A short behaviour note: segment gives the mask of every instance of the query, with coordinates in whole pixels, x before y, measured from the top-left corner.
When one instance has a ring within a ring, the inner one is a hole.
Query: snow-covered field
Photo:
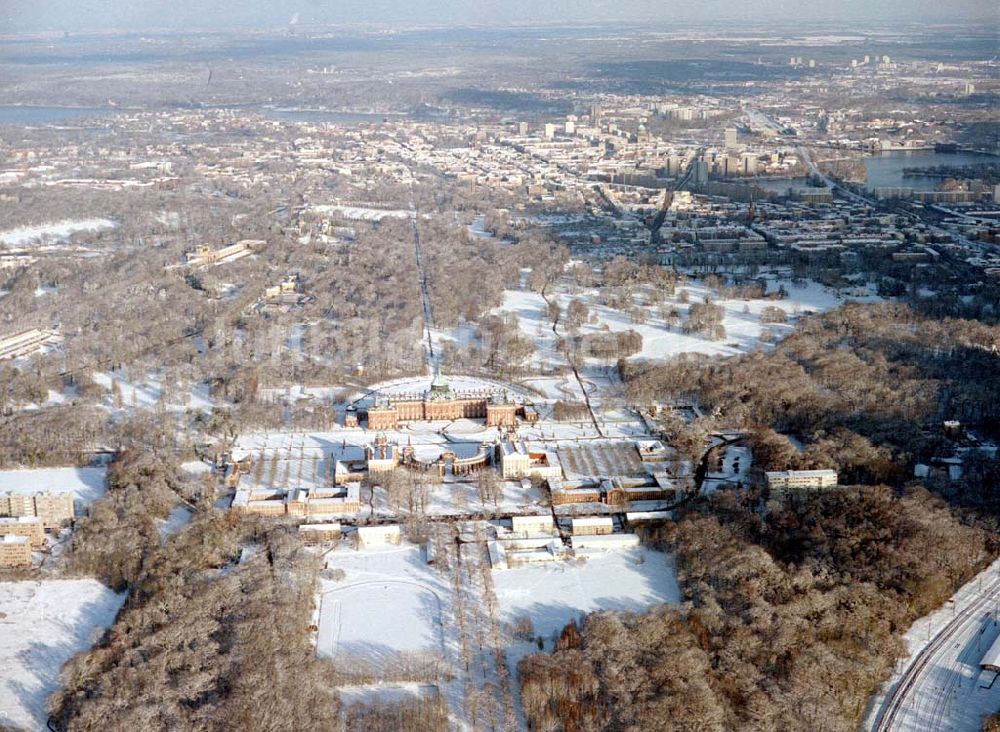
[[[479,496],[475,476],[468,476],[468,482],[449,481],[442,483],[432,483],[425,513],[430,516],[458,516],[476,513],[482,515],[534,513],[542,499],[539,490],[528,481],[503,481],[502,496],[496,501],[482,501]],[[383,491],[376,490],[374,504],[375,515],[394,516],[399,512],[390,506]],[[368,511],[367,506],[362,506],[362,515]]]
[[[560,631],[570,621],[588,613],[601,610],[639,611],[661,603],[679,603],[681,598],[672,557],[643,547],[592,554],[584,561],[554,562],[522,566],[493,574],[494,586],[504,620],[513,623],[519,618],[529,616],[532,620],[536,634],[548,637]]]
[[[0,471],[0,492],[33,493],[37,492],[74,493],[74,501],[78,513],[89,504],[104,494],[106,490],[106,468],[68,467],[64,468],[21,469]]]
[[[711,492],[723,486],[740,483],[747,484],[748,475],[752,462],[752,455],[750,449],[743,445],[731,445],[725,449],[721,463],[721,470],[719,465],[710,465],[701,489],[706,493]]]
[[[11,229],[0,233],[0,244],[16,247],[22,247],[32,245],[48,244],[64,240],[79,232],[94,232],[116,227],[116,223],[108,219],[100,218],[63,221],[58,223],[36,226],[28,226]]]
[[[89,580],[55,580],[0,583],[0,724],[28,730],[46,730],[46,698],[59,687],[59,673],[64,663],[76,653],[90,647],[104,629],[111,625],[125,598],[124,594],[116,594],[96,581]]]
[[[505,290],[503,304],[493,313],[500,314],[509,313],[517,316],[520,333],[535,342],[535,352],[530,361],[531,367],[542,371],[567,366],[566,360],[556,348],[557,337],[552,328],[552,321],[549,317],[547,304],[540,294],[527,290]]]
[[[634,322],[627,309],[616,309],[603,304],[601,288],[574,289],[565,282],[560,283],[548,297],[559,304],[564,314],[572,300],[579,299],[588,306],[590,318],[577,329],[581,335],[634,330],[643,337],[642,350],[631,358],[646,360],[662,360],[684,353],[699,353],[716,356],[733,356],[752,350],[766,340],[777,340],[791,333],[800,315],[827,311],[850,301],[872,302],[880,299],[874,295],[849,297],[813,281],[798,283],[772,276],[768,283],[768,293],[776,292],[783,286],[788,295],[781,299],[720,299],[699,280],[690,280],[678,286],[673,296],[664,295],[661,302],[654,302],[650,287],[637,287],[630,303],[645,315],[645,322]],[[502,304],[491,312],[497,315],[516,315],[519,333],[533,341],[536,350],[526,365],[536,371],[549,372],[567,367],[566,358],[556,349],[558,337],[553,331],[546,300],[529,289],[505,290]],[[725,337],[717,341],[698,333],[683,333],[682,324],[687,320],[691,303],[701,303],[707,297],[724,308]],[[474,333],[467,323],[453,329],[437,329],[431,333],[436,346],[449,341],[465,347],[475,342]],[[579,393],[579,386],[570,379],[541,385],[551,398],[566,398]],[[786,313],[786,323],[762,323],[761,312],[766,307],[778,307]],[[604,362],[594,358],[586,358],[578,365],[582,367],[599,365]],[[564,316],[558,327],[559,337],[567,334],[568,326]],[[679,317],[675,322],[666,318],[671,310],[676,310]],[[689,302],[682,302],[682,290]]]
[[[524,616],[531,619],[535,635],[544,638],[546,652],[554,646],[553,640],[569,622],[591,612],[604,610],[641,611],[661,603],[679,603],[681,598],[672,557],[643,547],[591,554],[584,560],[527,565],[492,574],[492,578],[503,622],[513,624]],[[527,655],[538,652],[538,647],[530,641],[512,640],[506,652],[508,667],[516,671],[518,663]],[[521,726],[526,728],[520,701],[519,684],[512,684]]]
[[[362,663],[389,661],[399,653],[426,653],[440,656],[445,652],[444,623],[450,600],[450,589],[444,579],[427,566],[420,547],[404,544],[398,547],[361,550],[339,549],[327,554],[327,568],[342,570],[345,576],[339,581],[322,578],[317,611],[318,620],[317,653],[324,656],[353,658]]]
[[[477,329],[475,325],[461,320],[457,327],[448,329],[436,328],[430,329],[430,336],[436,355],[440,353],[446,343],[452,343],[464,348],[476,342],[477,338]]]
[[[165,541],[175,534],[182,530],[193,519],[193,513],[191,509],[185,505],[179,505],[173,509],[166,519],[158,522],[158,529],[161,539]]]
[[[105,399],[105,405],[111,408],[130,408],[153,409],[160,401],[164,392],[163,378],[158,374],[154,373],[147,374],[144,380],[130,380],[122,371],[105,371],[92,373],[93,381],[109,392]],[[194,384],[187,392],[177,393],[176,388],[166,406],[171,411],[182,411],[188,409],[204,411],[211,411],[213,402],[207,383]],[[116,387],[121,397],[120,405],[116,405],[113,392]]]
[[[803,314],[824,312],[848,302],[835,291],[810,280],[799,286],[787,280],[774,280],[770,291],[777,291],[783,284],[789,296],[780,300],[760,299],[719,299],[702,283],[693,280],[678,287],[674,297],[665,297],[663,304],[668,309],[676,309],[682,318],[674,326],[665,320],[658,307],[647,303],[642,290],[637,291],[636,303],[646,314],[646,323],[634,323],[626,312],[608,307],[600,302],[600,289],[588,289],[574,295],[560,293],[557,299],[565,311],[572,299],[581,298],[589,306],[592,318],[597,321],[580,326],[581,334],[635,330],[643,337],[643,348],[633,359],[662,360],[683,353],[700,353],[717,356],[729,356],[747,352],[759,345],[766,331],[777,339],[790,334],[798,317]],[[685,334],[680,326],[687,318],[691,303],[703,302],[706,297],[724,308],[723,326],[727,336],[717,342],[701,334]],[[787,314],[787,323],[761,323],[761,311],[767,307],[778,307]],[[680,291],[686,291],[689,303],[680,302]],[[873,301],[879,298],[869,297],[849,300]]]

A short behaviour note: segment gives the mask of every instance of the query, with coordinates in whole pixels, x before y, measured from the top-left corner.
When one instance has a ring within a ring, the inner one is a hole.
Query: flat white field
[[[427,653],[440,655],[444,652],[443,615],[447,610],[448,588],[426,563],[419,547],[405,546],[358,551],[338,550],[328,555],[327,567],[345,572],[341,581],[322,579],[318,602],[318,623],[317,654],[330,657],[346,657],[377,665],[392,659],[401,653]]]
[[[125,594],[116,594],[94,580],[49,580],[0,583],[0,716],[0,724],[28,730],[45,730],[47,697],[59,688],[60,669],[74,654],[91,646],[105,629],[111,625],[125,598]]]
[[[672,556],[641,547],[590,554],[584,562],[551,562],[525,566],[493,573],[494,586],[504,621],[513,622],[522,617],[531,617],[536,635],[547,637],[560,631],[567,623],[587,613],[603,610],[639,611],[661,603],[678,603],[681,599]]]
[[[78,232],[93,232],[116,227],[116,222],[103,218],[94,218],[79,220],[71,220],[36,226],[26,226],[0,232],[0,244],[17,247],[53,243],[69,238]]]

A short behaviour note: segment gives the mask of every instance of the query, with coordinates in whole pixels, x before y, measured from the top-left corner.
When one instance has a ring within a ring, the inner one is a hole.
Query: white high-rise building
[[[725,128],[725,145],[727,149],[735,149],[738,144],[738,130],[735,128]]]

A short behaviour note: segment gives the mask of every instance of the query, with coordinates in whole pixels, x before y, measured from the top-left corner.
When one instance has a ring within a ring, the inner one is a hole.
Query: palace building
[[[500,390],[454,391],[439,372],[434,378],[429,389],[421,393],[412,393],[377,397],[374,404],[367,411],[368,430],[392,430],[398,428],[399,424],[407,422],[464,419],[486,419],[486,426],[507,427],[516,426],[518,416],[528,422],[537,420],[537,413],[532,407],[518,404],[511,400],[506,392]]]

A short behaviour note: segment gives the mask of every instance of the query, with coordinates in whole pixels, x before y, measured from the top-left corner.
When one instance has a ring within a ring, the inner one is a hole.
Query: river
[[[922,177],[903,177],[903,169],[907,167],[927,167],[943,165],[960,166],[993,161],[997,163],[998,157],[986,154],[962,152],[954,153],[941,153],[928,150],[916,151],[887,151],[863,158],[868,177],[867,186],[868,190],[881,187],[903,187],[918,190],[934,190],[942,180],[938,178]]]
[[[0,124],[27,125],[34,125],[68,121],[87,118],[102,117],[114,114],[120,111],[110,107],[99,108],[55,107],[39,106],[0,105]]]

